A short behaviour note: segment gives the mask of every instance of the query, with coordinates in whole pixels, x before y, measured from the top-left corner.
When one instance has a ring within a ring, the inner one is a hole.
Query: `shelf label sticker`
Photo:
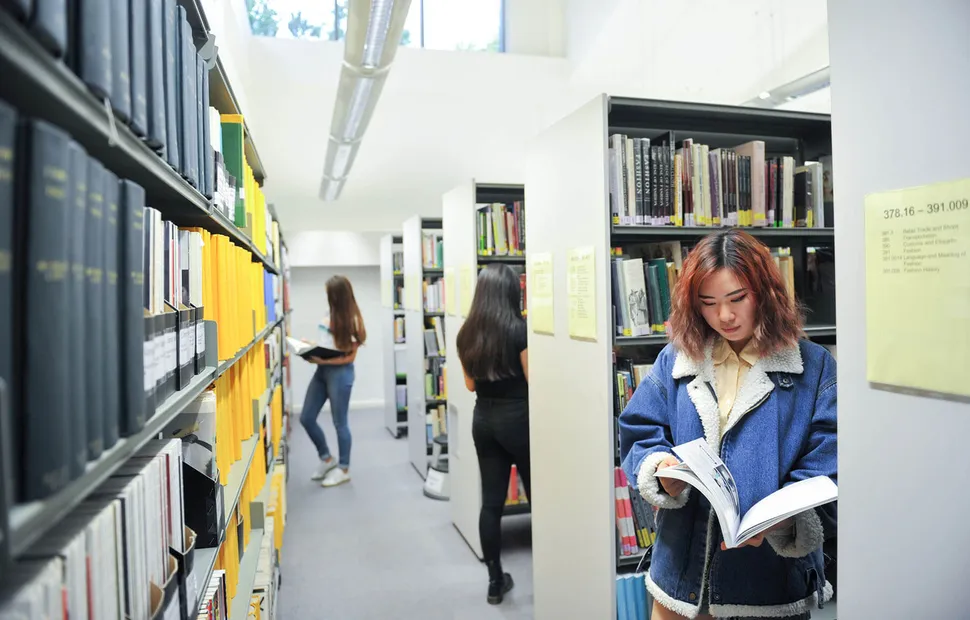
[[[595,341],[597,337],[596,328],[595,259],[595,250],[593,246],[578,247],[569,249],[567,255],[567,296],[569,301],[568,332],[570,337],[576,339]]]
[[[530,264],[526,274],[530,281],[527,290],[528,319],[533,332],[551,335],[555,334],[554,317],[554,272],[553,257],[551,253],[536,253],[530,255]]]

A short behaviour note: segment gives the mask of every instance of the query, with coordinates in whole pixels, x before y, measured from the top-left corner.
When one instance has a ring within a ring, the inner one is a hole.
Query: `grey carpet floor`
[[[281,560],[282,583],[278,611],[280,620],[380,620],[524,620],[533,618],[531,532],[529,515],[507,517],[503,523],[503,565],[514,577],[516,585],[500,607],[486,604],[487,573],[450,521],[449,503],[427,499],[422,493],[423,482],[408,460],[406,438],[395,440],[383,426],[382,412],[375,410],[350,411],[353,444],[350,483],[326,490],[308,478],[317,465],[316,452],[295,418],[291,430],[289,477],[287,485],[288,513]],[[336,449],[336,439],[328,410],[319,417],[331,448]]]
[[[383,413],[376,410],[350,411],[353,440],[351,483],[327,490],[308,479],[318,463],[316,454],[302,427],[295,421],[291,429],[290,476],[287,486],[288,515],[281,561],[282,584],[278,610],[278,620],[525,620],[533,618],[531,534],[530,516],[506,517],[503,522],[503,564],[517,584],[500,607],[486,604],[487,573],[451,523],[448,503],[427,499],[422,493],[423,482],[408,460],[406,438],[395,440],[383,426]],[[319,419],[333,450],[337,444],[328,410]],[[832,602],[823,610],[813,610],[813,620],[828,620],[836,618],[836,606]]]

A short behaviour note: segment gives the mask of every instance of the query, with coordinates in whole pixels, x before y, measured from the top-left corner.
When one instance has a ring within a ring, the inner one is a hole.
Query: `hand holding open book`
[[[657,469],[656,474],[667,492],[676,496],[677,487],[670,483],[681,482],[693,486],[707,498],[718,517],[725,549],[737,548],[753,538],[778,527],[797,514],[837,500],[838,493],[836,484],[827,476],[818,476],[788,485],[757,502],[742,516],[736,482],[725,464],[711,449],[703,438],[672,448],[682,462]]]

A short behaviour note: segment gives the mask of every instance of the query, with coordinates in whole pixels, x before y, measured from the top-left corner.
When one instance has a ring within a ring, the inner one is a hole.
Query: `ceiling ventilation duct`
[[[743,105],[755,107],[770,108],[775,108],[785,103],[829,87],[830,83],[830,67],[826,66],[778,87],[762,92],[756,97],[747,101]]]
[[[350,0],[343,65],[341,71],[331,125],[320,197],[326,201],[334,201],[339,197],[354,161],[361,141],[375,109],[400,41],[411,0]]]

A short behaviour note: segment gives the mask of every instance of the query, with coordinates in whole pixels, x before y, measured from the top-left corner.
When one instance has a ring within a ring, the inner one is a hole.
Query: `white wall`
[[[839,456],[840,462],[839,613],[845,619],[967,618],[970,613],[970,544],[967,439],[970,434],[970,405],[873,390],[866,383],[864,236],[863,202],[865,194],[967,177],[970,170],[970,116],[966,113],[970,92],[970,4],[964,0],[884,0],[875,11],[870,0],[829,0],[829,36],[831,57],[835,210],[839,344]]]
[[[360,266],[380,266],[380,239],[383,233],[377,232],[361,233],[342,231],[328,231],[314,230],[287,234],[286,238],[291,267],[300,267],[324,266],[329,267]]]
[[[566,54],[565,17],[567,0],[505,0],[505,53],[516,54],[554,56],[562,57]]]
[[[299,338],[316,339],[318,322],[329,310],[324,284],[333,275],[343,275],[350,280],[368,332],[367,342],[359,349],[355,363],[355,382],[351,399],[351,408],[364,407],[379,407],[383,405],[384,395],[382,384],[383,360],[383,332],[380,327],[380,275],[378,266],[362,267],[295,267],[291,269],[290,297],[293,310],[291,322],[291,336]],[[301,410],[307,387],[316,367],[295,357],[292,361],[292,392],[297,413]]]

